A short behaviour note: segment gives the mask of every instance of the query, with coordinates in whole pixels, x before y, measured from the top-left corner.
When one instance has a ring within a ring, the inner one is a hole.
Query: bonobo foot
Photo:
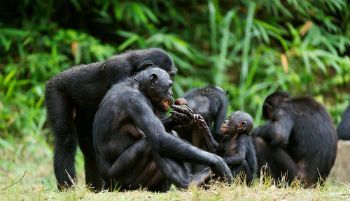
[[[213,173],[211,169],[212,168],[206,168],[202,170],[201,171],[194,174],[192,178],[192,183],[197,186],[204,184],[205,181],[208,180],[208,179]]]

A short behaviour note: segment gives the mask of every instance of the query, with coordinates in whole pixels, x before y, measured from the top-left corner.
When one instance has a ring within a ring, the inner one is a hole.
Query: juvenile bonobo
[[[344,113],[343,113],[341,121],[337,128],[337,134],[339,139],[342,140],[350,140],[350,107],[349,105]]]
[[[249,185],[253,180],[254,176],[257,170],[257,163],[255,149],[250,134],[253,128],[253,118],[247,113],[238,111],[231,114],[228,118],[222,125],[220,129],[220,133],[222,136],[218,142],[214,139],[210,133],[208,126],[200,115],[197,115],[196,117],[199,127],[202,132],[203,138],[209,151],[217,154],[222,157],[229,166],[234,177],[243,173],[246,177],[246,181]]]
[[[225,118],[228,106],[228,100],[226,94],[223,89],[217,86],[207,85],[209,86],[193,89],[184,94],[182,99],[186,101],[186,104],[182,104],[182,111],[180,112],[178,107],[173,108],[177,110],[173,112],[175,119],[173,122],[174,118],[169,121],[173,124],[167,124],[167,130],[175,130],[180,137],[191,143],[197,147],[196,141],[198,141],[196,137],[196,127],[193,123],[193,114],[198,114],[202,116],[211,129],[211,133],[217,138],[220,131],[220,127],[223,122]],[[182,120],[182,123],[177,123],[175,122]],[[175,106],[179,104],[176,102]]]
[[[133,189],[141,187],[156,190],[161,190],[164,179],[182,188],[187,188],[191,182],[198,184],[203,182],[209,175],[211,171],[206,171],[193,175],[188,171],[184,165],[184,161],[193,162],[207,165],[212,168],[219,176],[232,180],[232,174],[222,158],[216,155],[201,150],[166,132],[164,127],[157,115],[157,111],[166,112],[173,103],[172,90],[171,91],[172,82],[169,76],[164,70],[157,68],[149,68],[125,80],[114,85],[107,93],[103,99],[96,113],[93,125],[93,139],[97,162],[101,175],[107,183],[110,181],[117,181],[121,189]],[[155,164],[160,173],[156,171],[151,174],[149,170],[151,164]]]
[[[219,134],[221,125],[225,119],[227,111],[228,105],[228,99],[224,90],[217,86],[207,85],[209,86],[193,89],[185,93],[182,97],[187,100],[189,106],[195,114],[200,114],[204,119],[209,126],[214,137]]]
[[[76,179],[75,165],[74,167],[77,141],[84,157],[86,184],[97,190],[102,188],[102,180],[98,174],[92,142],[92,129],[93,119],[99,104],[103,97],[113,84],[150,66],[154,65],[167,71],[171,77],[175,75],[176,69],[170,56],[160,48],[152,48],[150,49],[130,51],[112,57],[106,61],[83,65],[76,66],[62,72],[49,80],[46,85],[45,98],[48,119],[55,136],[54,157],[54,170],[59,189],[70,187]]]
[[[287,182],[291,182],[295,178],[299,179],[306,187],[311,187],[319,181],[322,183],[328,175],[335,161],[337,148],[337,136],[331,118],[323,106],[310,97],[291,97],[287,92],[274,92],[265,99],[263,106],[263,117],[267,120],[266,124],[253,130],[253,135],[258,137],[254,139],[257,155],[259,169],[267,164],[267,169],[271,176],[277,180],[284,176]]]

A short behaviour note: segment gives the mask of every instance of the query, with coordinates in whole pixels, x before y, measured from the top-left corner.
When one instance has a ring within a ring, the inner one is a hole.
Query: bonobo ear
[[[150,79],[151,87],[154,87],[157,80],[158,80],[158,76],[157,75],[153,73],[153,74],[150,75]]]
[[[239,132],[245,131],[247,126],[247,122],[246,121],[242,121],[238,126],[238,128],[237,128]]]
[[[153,66],[153,63],[149,61],[144,61],[146,62],[141,63],[138,70],[140,71],[145,69],[151,66]]]
[[[270,119],[272,116],[272,109],[273,109],[270,103],[265,103],[263,106],[263,110],[262,114],[265,119]]]

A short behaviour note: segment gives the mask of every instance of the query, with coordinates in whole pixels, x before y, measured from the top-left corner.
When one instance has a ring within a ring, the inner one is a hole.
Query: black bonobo
[[[169,76],[164,70],[157,68],[149,68],[115,85],[111,88],[103,99],[96,114],[93,126],[93,138],[97,161],[100,173],[106,182],[118,182],[120,189],[133,189],[142,187],[153,190],[162,190],[162,185],[165,180],[170,182],[181,188],[187,188],[191,182],[198,184],[202,183],[209,175],[211,171],[205,171],[192,175],[184,165],[184,161],[193,162],[207,165],[212,168],[219,176],[232,180],[232,174],[222,158],[216,155],[201,150],[166,132],[164,127],[157,115],[158,111],[166,112],[173,103],[172,91],[171,90],[172,82]],[[149,169],[155,170],[152,173]]]
[[[349,105],[344,113],[343,113],[341,121],[337,128],[338,139],[339,138],[341,140],[350,140],[350,107]]]
[[[195,114],[200,114],[205,120],[211,129],[212,133],[215,137],[220,132],[220,128],[224,120],[225,120],[228,106],[228,99],[224,90],[217,86],[207,85],[209,86],[193,89],[185,93],[182,97],[187,100],[189,106]]]
[[[200,88],[193,89],[189,91],[181,98],[177,99],[174,106],[181,105],[182,107],[176,107],[171,119],[164,121],[167,122],[172,122],[170,123],[165,123],[167,131],[170,130],[175,130],[180,138],[184,139],[194,145],[203,149],[205,147],[200,147],[198,144],[198,135],[194,133],[197,132],[196,124],[193,121],[193,114],[198,114],[202,116],[211,129],[211,133],[217,138],[220,131],[220,127],[225,119],[228,106],[228,100],[224,91],[224,90],[216,86],[208,85],[208,86]],[[183,104],[179,102],[184,101]],[[178,110],[182,108],[182,111]],[[181,121],[181,123],[177,122]]]
[[[253,135],[258,137],[254,139],[257,155],[259,168],[267,165],[267,173],[270,173],[272,177],[278,180],[283,176],[289,182],[296,178],[300,180],[306,187],[311,187],[319,181],[322,183],[327,178],[336,158],[337,144],[337,136],[331,118],[323,106],[310,97],[291,97],[287,92],[274,92],[265,99],[263,106],[263,117],[267,120],[266,124],[253,130]]]
[[[245,181],[249,184],[252,182],[257,170],[257,162],[255,150],[250,134],[253,128],[253,119],[248,113],[237,111],[230,115],[222,125],[220,129],[220,140],[217,142],[212,136],[207,125],[201,116],[199,114],[195,117],[200,130],[202,134],[208,150],[221,156],[229,166],[234,177],[239,176],[244,176],[246,180]]]
[[[161,49],[155,48],[131,51],[112,57],[106,61],[73,67],[57,75],[49,80],[46,85],[45,98],[48,118],[55,136],[54,159],[54,170],[58,186],[59,190],[71,186],[76,179],[75,164],[74,166],[77,142],[84,156],[85,176],[87,185],[97,190],[102,188],[102,179],[98,174],[92,142],[92,126],[94,116],[99,104],[103,97],[112,85],[125,78],[150,66],[155,65],[163,69],[168,72],[170,76],[175,75],[176,69],[170,56]]]

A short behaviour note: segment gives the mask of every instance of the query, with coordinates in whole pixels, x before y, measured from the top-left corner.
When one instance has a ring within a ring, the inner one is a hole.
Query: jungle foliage
[[[44,106],[44,87],[47,80],[54,75],[74,65],[99,61],[129,49],[161,47],[170,53],[179,69],[174,88],[176,95],[180,95],[191,88],[205,85],[209,83],[221,86],[228,91],[231,103],[231,110],[243,109],[252,114],[258,124],[261,118],[261,105],[266,95],[277,89],[288,90],[294,95],[312,95],[324,104],[331,113],[335,122],[339,121],[341,114],[349,102],[350,62],[350,2],[346,0],[326,0],[312,1],[284,0],[235,1],[167,0],[161,1],[151,0],[147,1],[71,0],[64,1],[46,0],[19,0],[2,3],[0,9],[0,146],[7,146],[5,139],[22,137],[32,135],[42,139],[49,131]]]

